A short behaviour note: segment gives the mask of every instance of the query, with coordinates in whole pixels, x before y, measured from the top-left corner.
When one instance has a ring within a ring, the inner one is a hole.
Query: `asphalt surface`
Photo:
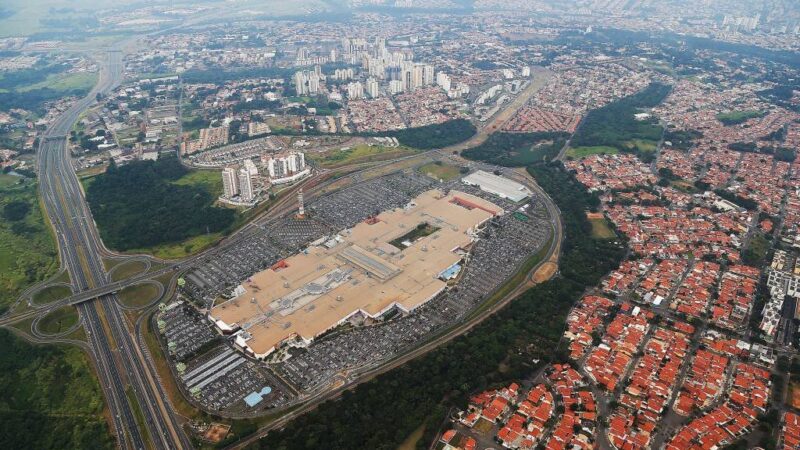
[[[113,293],[76,305],[86,329],[88,344],[111,415],[120,448],[142,449],[146,448],[167,449],[191,448],[191,444],[180,426],[155,373],[152,362],[146,358],[135,344],[119,303]],[[103,62],[97,86],[84,98],[79,100],[52,123],[41,141],[37,160],[40,180],[40,189],[45,208],[55,229],[62,263],[69,272],[73,292],[82,292],[108,283],[108,276],[101,258],[109,253],[102,245],[71,164],[67,143],[67,135],[82,112],[93,104],[97,93],[106,93],[118,85],[122,77],[122,53],[111,50]]]

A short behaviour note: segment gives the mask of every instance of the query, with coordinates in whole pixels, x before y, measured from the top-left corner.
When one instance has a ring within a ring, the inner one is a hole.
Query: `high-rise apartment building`
[[[255,196],[253,178],[250,173],[246,167],[242,167],[239,171],[239,196],[243,202],[252,202]]]
[[[379,84],[377,80],[373,78],[368,78],[366,84],[366,92],[370,98],[377,98],[379,95]]]
[[[223,193],[224,197],[228,198],[232,198],[238,195],[239,191],[238,180],[237,172],[235,168],[231,167],[227,167],[222,170],[223,189]]]
[[[359,99],[364,97],[364,86],[359,82],[352,82],[347,85],[347,91],[349,99]]]

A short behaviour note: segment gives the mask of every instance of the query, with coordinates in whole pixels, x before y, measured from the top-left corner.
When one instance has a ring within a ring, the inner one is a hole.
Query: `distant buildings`
[[[358,82],[352,82],[347,85],[347,91],[349,99],[359,99],[364,97],[364,87],[362,83]]]
[[[218,127],[201,129],[199,139],[181,142],[181,154],[186,155],[211,148],[221,146],[228,143],[229,133],[229,129],[227,125],[225,125]]]
[[[249,136],[256,136],[266,134],[271,132],[269,125],[263,122],[249,122],[247,125],[247,132]]]
[[[321,76],[315,71],[300,71],[295,73],[294,80],[296,92],[298,96],[311,95],[316,95],[320,89],[320,84]]]
[[[380,92],[379,89],[379,83],[375,78],[369,77],[366,83],[366,92],[370,98],[377,98]]]
[[[214,147],[226,144],[228,143],[229,132],[228,125],[214,128],[205,128],[200,130],[200,140],[202,144],[202,149]]]

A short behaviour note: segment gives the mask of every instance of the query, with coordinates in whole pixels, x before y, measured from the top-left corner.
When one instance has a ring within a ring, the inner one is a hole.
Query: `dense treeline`
[[[632,150],[631,141],[636,139],[656,142],[660,140],[663,128],[649,120],[637,120],[634,116],[639,108],[648,108],[658,105],[669,93],[672,87],[658,83],[653,83],[639,93],[623,98],[599,108],[590,111],[582,121],[571,142],[572,147],[608,146],[614,147],[624,152]]]
[[[215,200],[210,192],[201,187],[182,185],[172,183],[188,173],[188,169],[182,166],[174,155],[154,161],[136,161],[121,167],[111,165],[105,173],[97,176],[87,189],[87,198],[103,239],[108,246],[117,250],[128,250],[181,241],[201,234],[222,231],[234,222],[234,211],[212,206]]]
[[[719,196],[741,207],[751,211],[757,209],[758,205],[756,201],[746,198],[740,196],[727,190],[723,189],[716,189],[714,192]]]
[[[291,69],[275,67],[256,67],[252,68],[247,68],[227,70],[189,70],[180,75],[185,83],[208,83],[219,84],[234,80],[253,78],[283,79],[291,76],[293,72]]]
[[[15,90],[19,88],[35,84],[44,81],[49,76],[63,72],[70,67],[66,64],[60,64],[44,65],[40,62],[33,67],[26,69],[14,70],[6,72],[0,78],[0,90],[9,91]]]
[[[64,72],[69,66],[65,64],[56,64],[48,65],[39,61],[33,68],[5,72],[0,79],[0,110],[7,110],[18,108],[43,112],[42,106],[44,102],[57,100],[69,96],[82,96],[89,92],[89,88],[83,88],[67,90],[59,90],[47,88],[40,88],[23,91],[19,89],[41,83],[49,76]]]
[[[0,390],[0,441],[6,449],[112,449],[114,444],[102,413],[102,399],[99,387],[84,355],[76,348],[64,348],[53,346],[33,346],[13,336],[9,331],[0,329]]]
[[[23,92],[14,91],[0,92],[0,110],[5,111],[16,108],[21,108],[36,111],[42,113],[44,112],[43,103],[56,100],[70,96],[76,96],[80,97],[88,93],[89,89],[56,90],[48,88],[41,88]]]
[[[743,111],[736,111],[725,113],[721,113],[716,116],[717,118],[723,125],[728,126],[738,125],[744,123],[752,118],[764,117],[765,113],[766,112],[753,110],[745,110]]]
[[[567,133],[557,132],[514,133],[497,132],[490,135],[486,141],[480,145],[463,151],[462,156],[469,159],[482,161],[502,166],[519,167],[551,160],[555,157],[564,146],[569,136]]]
[[[568,310],[587,287],[597,284],[602,276],[617,266],[624,255],[624,245],[613,241],[591,239],[590,234],[591,226],[586,217],[586,210],[597,207],[600,199],[590,194],[560,165],[539,165],[528,170],[561,208],[565,235],[558,277],[534,287],[468,333],[423,356],[344,393],[340,401],[330,401],[293,421],[282,429],[271,433],[254,447],[272,450],[305,449],[394,449],[421,424],[428,424],[417,448],[427,448],[449,405],[465,406],[468,395],[474,391],[527,376],[538,367],[554,359],[564,357],[556,351]]]
[[[695,130],[675,130],[667,129],[664,134],[664,140],[670,142],[673,148],[684,150],[689,150],[694,145],[693,142],[704,135],[700,132]]]
[[[445,147],[463,142],[475,135],[477,131],[476,127],[472,123],[465,119],[457,119],[437,124],[400,130],[388,133],[381,134],[396,137],[401,144],[409,147],[426,150]]]

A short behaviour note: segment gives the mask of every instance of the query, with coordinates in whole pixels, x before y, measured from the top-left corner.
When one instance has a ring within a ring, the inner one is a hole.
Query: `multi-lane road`
[[[138,449],[150,448],[163,449],[178,449],[191,447],[159,382],[152,362],[144,356],[134,341],[128,324],[114,294],[108,294],[76,305],[86,328],[88,343],[110,411],[120,447]],[[80,292],[108,284],[108,276],[101,257],[109,253],[103,246],[84,199],[69,157],[67,135],[80,114],[94,103],[97,94],[105,94],[118,85],[122,77],[122,54],[118,51],[109,51],[102,63],[98,84],[86,97],[79,100],[52,123],[41,140],[37,161],[40,177],[40,189],[45,208],[55,230],[62,263],[69,273],[73,292]]]

